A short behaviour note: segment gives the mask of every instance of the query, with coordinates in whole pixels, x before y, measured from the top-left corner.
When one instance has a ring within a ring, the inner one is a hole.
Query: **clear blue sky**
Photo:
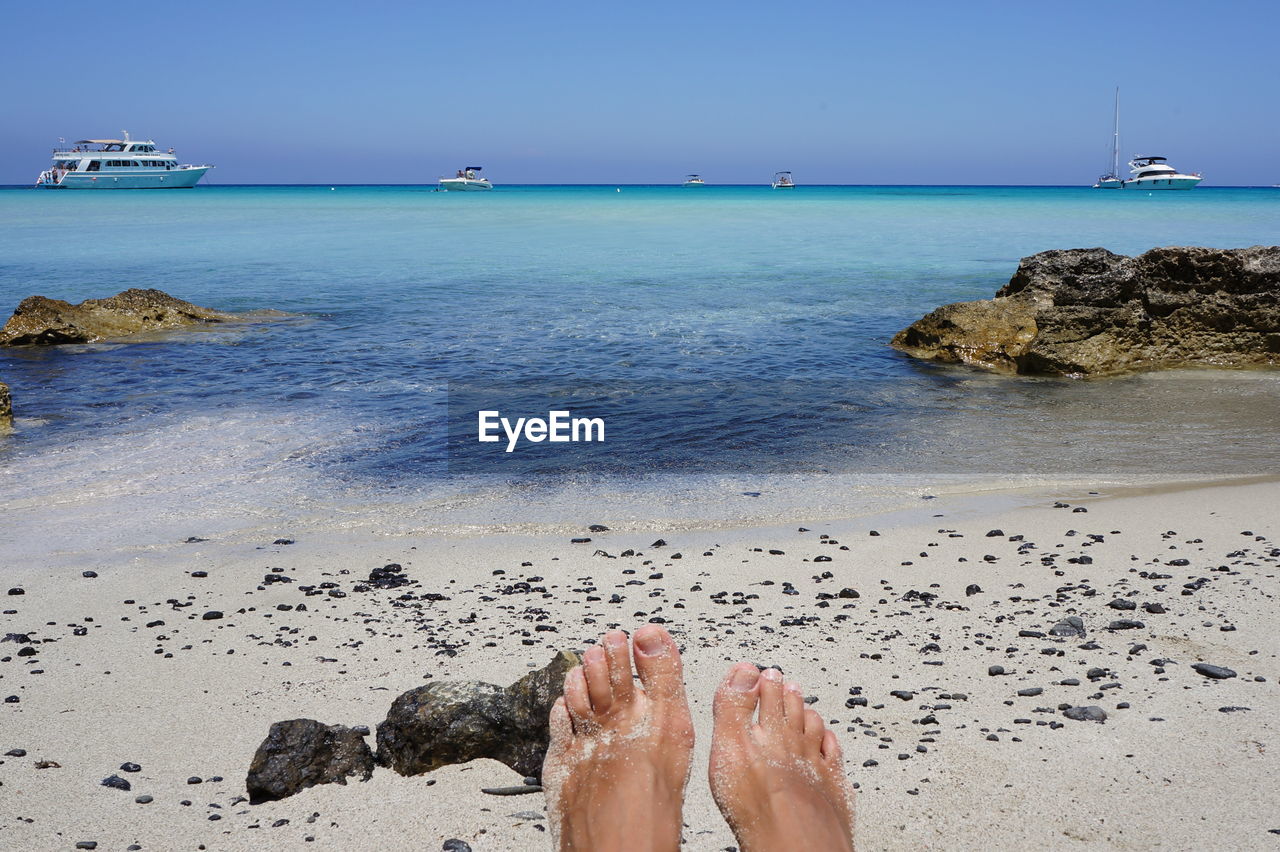
[[[1122,154],[1165,154],[1180,169],[1204,171],[1207,184],[1280,184],[1279,2],[1265,2],[827,2],[403,2],[241,2],[125,4],[71,1],[58,3],[10,2],[0,5],[0,111],[0,184],[31,184],[57,140],[131,133],[176,148],[183,161],[216,163],[213,183],[426,183],[463,165],[483,164],[495,182],[670,182],[693,170],[715,183],[762,183],[777,169],[792,169],[801,183],[1087,183],[1109,159],[1113,86],[1122,88]]]

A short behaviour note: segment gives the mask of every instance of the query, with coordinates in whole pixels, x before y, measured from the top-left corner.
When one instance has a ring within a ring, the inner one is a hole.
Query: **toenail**
[[[754,687],[758,680],[760,673],[753,667],[749,668],[743,667],[735,670],[732,675],[730,683],[733,688],[743,691],[748,691]]]
[[[593,645],[587,649],[584,655],[584,658],[591,662],[604,661],[604,650],[597,645]]]
[[[659,653],[664,650],[664,644],[661,635],[657,630],[643,635],[637,634],[635,641],[636,646],[644,653],[648,655],[654,655]]]
[[[787,682],[784,688],[789,692],[797,694],[801,694],[802,690],[799,684],[794,682]]]
[[[627,641],[626,634],[619,631],[613,631],[606,634],[604,638],[606,644],[613,648],[619,648],[625,646]]]
[[[772,668],[767,668],[761,673],[764,678],[773,681],[782,681],[782,674],[778,669]]]

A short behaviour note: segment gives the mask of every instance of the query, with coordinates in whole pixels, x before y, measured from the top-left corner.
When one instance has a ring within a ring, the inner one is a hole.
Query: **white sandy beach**
[[[922,502],[913,510],[841,520],[735,528],[587,532],[584,527],[531,534],[391,536],[361,526],[298,535],[294,545],[238,536],[105,551],[56,549],[31,528],[4,535],[5,585],[25,591],[5,598],[0,634],[27,634],[32,641],[0,643],[0,695],[19,699],[0,705],[0,752],[25,749],[25,756],[0,756],[0,848],[66,849],[94,840],[100,849],[434,849],[457,837],[479,850],[528,850],[549,846],[542,794],[505,798],[482,795],[479,788],[521,783],[513,770],[487,760],[407,779],[380,767],[371,781],[311,788],[283,801],[252,806],[241,800],[249,760],[273,721],[297,717],[375,728],[397,694],[433,679],[476,679],[506,684],[548,661],[554,649],[580,649],[607,629],[662,618],[681,644],[699,739],[685,815],[687,849],[722,850],[735,842],[711,801],[705,780],[712,691],[728,664],[741,659],[777,666],[802,683],[844,743],[850,777],[859,786],[857,835],[862,849],[1274,849],[1279,821],[1277,717],[1280,640],[1274,628],[1280,569],[1280,482],[1256,481],[1097,494],[1060,490],[1020,496],[1014,509],[952,496]],[[392,591],[352,592],[371,569],[397,561],[419,585]],[[1044,632],[1070,614],[1082,618],[1088,637],[1019,636],[1019,631]],[[1101,706],[1105,723],[1066,720],[1058,707]],[[1238,677],[1212,681],[1190,669],[1198,661],[1229,667]],[[346,597],[305,596],[298,587],[333,581]],[[443,593],[449,600],[394,603],[402,591]],[[297,582],[258,587],[270,569],[280,569]],[[115,773],[132,783],[128,792],[99,785]],[[501,594],[519,579],[547,590]],[[852,688],[860,687],[868,706],[845,707]],[[1108,608],[1114,598],[1132,599],[1136,612]],[[1107,630],[1123,618],[1141,620],[1142,628]],[[818,600],[848,587],[860,596]]]

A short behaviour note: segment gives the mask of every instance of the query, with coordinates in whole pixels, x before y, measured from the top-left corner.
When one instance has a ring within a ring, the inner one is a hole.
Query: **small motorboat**
[[[794,189],[795,185],[791,171],[780,171],[775,173],[771,185],[773,189]]]
[[[484,191],[494,189],[488,178],[480,176],[481,167],[475,166],[471,166],[456,171],[456,176],[452,178],[439,178],[439,188],[448,191]]]

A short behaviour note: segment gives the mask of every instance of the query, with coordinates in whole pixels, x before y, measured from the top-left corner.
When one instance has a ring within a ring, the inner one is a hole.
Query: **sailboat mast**
[[[1117,87],[1115,93],[1114,119],[1113,142],[1113,161],[1112,176],[1119,177],[1119,145],[1118,141],[1119,121],[1119,88]]]

